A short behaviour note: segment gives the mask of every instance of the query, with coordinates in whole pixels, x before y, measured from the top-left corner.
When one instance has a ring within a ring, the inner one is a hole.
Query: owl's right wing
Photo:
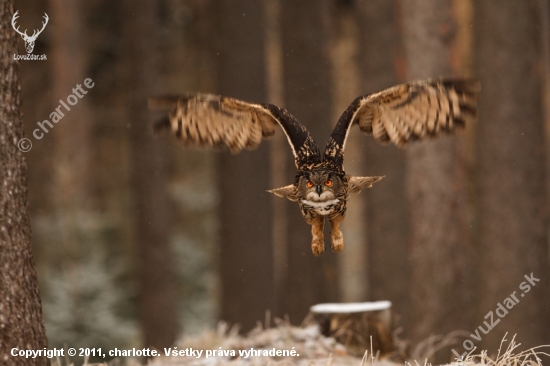
[[[259,146],[262,140],[271,137],[275,132],[275,125],[279,124],[286,136],[292,150],[297,168],[306,167],[311,164],[319,163],[321,159],[319,148],[307,130],[286,110],[270,104],[256,104],[217,95],[205,94],[194,94],[190,95],[156,97],[149,99],[149,109],[163,109],[172,108],[171,112],[154,125],[154,131],[170,129],[182,143],[205,147],[212,147],[225,146],[235,155],[244,149],[253,150]]]

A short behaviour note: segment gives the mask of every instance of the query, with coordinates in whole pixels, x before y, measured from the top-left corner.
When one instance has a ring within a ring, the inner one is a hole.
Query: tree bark
[[[266,0],[267,21],[266,25],[267,29],[266,33],[267,89],[268,103],[283,106],[283,84],[281,28],[281,7],[280,0]],[[281,317],[281,301],[277,300],[286,297],[288,252],[286,244],[288,237],[287,214],[287,202],[279,197],[272,195],[273,217],[273,249],[275,301],[273,311],[274,315]],[[271,187],[281,187],[288,184],[287,174],[289,162],[287,158],[288,141],[284,133],[276,133],[270,142]]]
[[[0,2],[0,46],[3,51],[0,56],[0,176],[2,184],[0,192],[0,348],[0,363],[12,365],[51,365],[47,357],[39,357],[32,359],[11,356],[12,348],[41,350],[47,347],[47,340],[42,315],[42,309],[30,240],[31,232],[27,196],[27,169],[23,151],[18,150],[18,143],[23,136],[21,109],[21,87],[19,73],[19,64],[13,59],[13,55],[18,53],[17,44],[19,37],[12,28],[10,23],[14,12],[14,2],[10,0]]]
[[[394,312],[402,317],[402,324],[408,325],[409,315],[410,293],[402,289],[410,287],[410,274],[409,261],[406,254],[409,237],[409,209],[406,195],[405,174],[405,151],[392,146],[383,146],[369,137],[365,142],[365,175],[386,175],[380,184],[362,193],[366,204],[366,219],[368,248],[367,259],[369,290],[368,298],[373,301],[390,300]],[[404,81],[403,47],[399,30],[399,10],[395,1],[377,0],[358,2],[357,20],[361,30],[361,52],[360,57],[362,76],[363,94],[376,92],[392,86]]]
[[[249,330],[265,317],[266,310],[274,308],[274,293],[275,295],[272,237],[272,203],[270,194],[265,191],[270,188],[270,162],[268,146],[264,143],[257,151],[243,153],[235,157],[226,152],[218,156],[218,179],[221,196],[220,204],[221,240],[220,246],[221,300],[221,319],[234,323],[239,323],[243,330]],[[216,35],[217,43],[214,51],[217,56],[218,90],[220,94],[255,102],[263,102],[267,100],[267,86],[265,40],[266,34],[265,3],[254,0],[218,0],[217,4]]]
[[[93,193],[93,186],[97,182],[93,167],[94,145],[93,123],[89,95],[84,95],[58,123],[54,123],[47,135],[55,140],[54,155],[55,188],[51,196],[53,200],[59,227],[59,240],[69,265],[79,265],[83,253],[94,247],[98,233],[91,233],[84,227],[82,217],[93,218],[95,201]],[[52,97],[51,106],[59,106],[59,100],[65,101],[77,84],[82,85],[87,76],[87,48],[83,39],[81,12],[81,3],[65,0],[49,0],[49,10],[52,20],[50,25],[53,39],[51,53]]]
[[[409,253],[411,272],[411,284],[409,288],[411,299],[411,311],[414,321],[411,334],[413,342],[419,342],[433,334],[444,334],[457,329],[470,329],[470,312],[463,310],[472,307],[468,285],[468,263],[469,251],[465,209],[464,174],[462,143],[460,136],[443,136],[434,141],[424,141],[410,146],[406,153],[407,173],[406,181],[408,202],[410,206],[410,231]],[[452,66],[456,27],[452,12],[451,0],[434,1],[428,0],[402,1],[402,7],[407,74],[409,79],[450,76],[456,73]]]
[[[148,117],[147,98],[155,93],[158,88],[156,84],[157,66],[156,56],[157,40],[157,2],[153,0],[136,2],[127,0],[122,5],[127,18],[124,23],[124,32],[127,42],[125,51],[124,68],[125,103],[130,134],[132,154],[132,176],[135,211],[135,238],[137,257],[136,268],[139,290],[139,314],[145,346],[160,349],[171,346],[174,342],[179,331],[177,308],[177,289],[175,282],[173,255],[170,245],[170,202],[167,190],[167,151],[161,140],[152,138],[148,128],[151,122]]]
[[[312,0],[302,1],[282,0],[281,5],[282,27],[284,106],[308,129],[319,146],[323,150],[334,123],[331,119],[332,113],[332,100],[330,78],[330,32],[329,28],[330,18],[330,2],[326,0]],[[288,243],[288,271],[286,296],[283,300],[283,309],[293,323],[300,323],[307,313],[310,306],[316,303],[338,301],[338,275],[336,263],[336,255],[329,250],[320,258],[313,257],[310,247],[311,239],[310,226],[305,223],[295,202],[288,202]],[[295,172],[293,163],[287,163],[292,172],[288,173],[289,185],[292,181]],[[328,248],[330,243],[325,243]]]
[[[542,9],[539,1],[524,1],[502,2],[495,0],[475,1],[477,73],[483,86],[479,109],[479,123],[477,139],[478,159],[477,175],[478,183],[478,228],[479,280],[477,284],[480,298],[478,313],[479,320],[515,291],[520,302],[516,308],[510,310],[497,329],[483,337],[482,347],[494,347],[507,331],[508,335],[517,333],[519,341],[525,349],[535,345],[546,344],[550,338],[549,281],[547,198],[545,186],[545,159],[542,105],[541,98],[543,75],[540,64],[542,60],[540,19],[539,14]],[[525,293],[519,286],[531,273],[540,280],[529,293]]]
[[[53,247],[50,252],[54,253],[58,250],[62,253],[63,259],[58,267],[59,272],[70,273],[70,282],[73,289],[70,293],[71,300],[77,302],[84,297],[87,287],[86,281],[77,269],[85,266],[90,252],[97,253],[97,239],[100,235],[100,230],[92,230],[85,224],[97,218],[97,197],[94,197],[92,187],[98,182],[92,162],[94,153],[94,127],[90,104],[90,95],[81,94],[82,98],[68,111],[64,111],[63,119],[56,123],[49,117],[52,127],[46,126],[48,131],[40,141],[53,140],[53,153],[52,166],[54,182],[51,186],[50,196],[53,204],[55,225],[59,228],[56,235],[60,249]],[[57,107],[62,99],[67,104],[67,98],[78,84],[85,90],[84,80],[88,77],[87,72],[86,42],[83,42],[83,30],[81,15],[82,3],[65,0],[48,0],[48,12],[51,19],[46,30],[51,31],[52,38],[49,65],[52,83],[50,106]],[[73,322],[66,327],[78,329],[79,325]],[[51,342],[61,342],[55,335],[51,335]],[[49,310],[46,306],[46,319],[49,320]],[[64,337],[71,336],[65,333]]]
[[[357,10],[353,3],[340,0],[333,6],[332,19],[331,53],[333,96],[333,121],[337,121],[341,114],[357,96],[363,93],[361,86],[361,72],[359,56],[362,52],[362,44],[360,40],[360,28],[354,14]],[[367,238],[368,226],[365,219],[365,201],[359,197],[355,197],[347,202],[346,218],[342,225],[342,231],[346,234],[345,249],[337,257],[338,261],[339,283],[341,302],[358,302],[367,300],[369,286],[367,275],[368,269],[365,263],[368,242]],[[345,162],[346,174],[364,176],[365,154],[364,142],[368,139],[355,128],[346,141]]]
[[[62,219],[68,222],[63,231],[72,231],[68,239],[74,246],[83,233],[78,233],[78,222],[76,218],[79,211],[90,210],[93,199],[91,194],[94,181],[93,169],[91,165],[93,153],[93,123],[89,104],[90,100],[89,95],[83,97],[63,118],[51,131],[55,138],[56,150],[56,188],[55,197]],[[83,82],[87,77],[87,55],[83,40],[81,3],[65,0],[49,0],[49,10],[51,17],[55,22],[51,21],[52,38],[51,61],[53,106],[59,105],[59,99],[66,101],[67,96],[73,93],[72,89]]]

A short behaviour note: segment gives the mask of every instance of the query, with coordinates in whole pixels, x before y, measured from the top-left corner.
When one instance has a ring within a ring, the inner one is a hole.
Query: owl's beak
[[[320,196],[322,192],[322,188],[321,185],[317,185],[316,187],[316,191],[318,194]]]

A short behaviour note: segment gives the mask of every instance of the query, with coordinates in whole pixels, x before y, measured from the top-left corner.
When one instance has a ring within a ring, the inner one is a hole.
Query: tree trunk
[[[80,94],[83,96],[71,110],[67,111],[59,123],[53,123],[51,130],[43,139],[53,138],[55,143],[54,154],[55,189],[52,193],[59,229],[59,240],[63,248],[66,259],[64,265],[81,265],[82,254],[95,247],[98,233],[90,233],[82,218],[94,219],[94,205],[93,186],[96,181],[92,162],[93,152],[93,122],[89,104],[91,96]],[[51,25],[52,34],[51,65],[53,106],[58,106],[61,100],[66,102],[69,95],[74,94],[72,90],[79,84],[86,91],[83,81],[88,77],[86,66],[87,57],[83,39],[80,3],[66,0],[49,0],[49,10],[51,18],[56,20]],[[75,279],[75,282],[83,283]]]
[[[549,281],[547,199],[545,188],[545,159],[542,106],[541,96],[543,76],[541,68],[541,34],[539,13],[542,9],[539,1],[525,1],[503,2],[495,0],[475,1],[477,72],[483,87],[480,103],[477,143],[478,155],[478,224],[479,281],[477,285],[480,298],[478,317],[480,319],[515,292],[520,304],[506,315],[497,329],[483,337],[482,347],[494,347],[506,332],[510,335],[517,333],[523,349],[547,343],[550,338]],[[541,282],[530,283],[524,276],[532,275]],[[521,287],[522,283],[532,288],[528,294]]]
[[[90,91],[83,83],[88,76],[86,52],[88,48],[83,36],[82,3],[68,0],[48,0],[48,12],[51,19],[46,30],[51,31],[51,50],[48,54],[51,79],[51,91],[50,108],[59,106],[61,99],[66,105],[69,95],[76,95],[73,90],[79,84],[88,95],[82,93],[76,105],[69,107],[70,111],[60,108],[64,116],[57,124],[50,116],[48,120],[53,124],[38,142],[43,143],[49,139],[53,139],[53,152],[52,167],[54,182],[51,186],[50,196],[53,204],[55,225],[58,229],[56,239],[59,248],[53,246],[50,251],[54,256],[57,269],[71,286],[70,301],[76,303],[84,299],[89,288],[83,273],[91,253],[95,254],[104,249],[97,243],[102,231],[90,229],[89,222],[97,221],[97,197],[94,197],[92,187],[98,180],[92,162],[95,146],[93,119],[90,107]],[[81,319],[75,313],[77,309],[70,309],[74,316],[63,325],[75,332],[50,335],[50,341],[55,344],[67,341],[76,335],[82,336],[84,331],[80,325]],[[51,309],[45,301],[46,322],[50,320]],[[45,295],[45,299],[51,298],[49,290]],[[58,261],[60,252],[64,260]]]
[[[157,2],[153,0],[136,2],[129,0],[123,2],[123,13],[128,15],[124,25],[125,38],[130,41],[126,44],[124,64],[125,78],[125,103],[130,134],[132,153],[133,185],[135,212],[135,239],[137,255],[136,269],[139,288],[139,315],[144,338],[145,346],[160,349],[171,346],[174,342],[179,331],[177,308],[177,289],[175,285],[173,254],[170,247],[169,238],[171,224],[170,203],[167,190],[167,151],[162,141],[153,138],[149,132],[150,119],[148,117],[147,98],[158,90],[156,83],[157,26],[156,22]]]
[[[373,301],[390,300],[394,312],[402,317],[402,324],[408,325],[409,315],[410,293],[402,290],[410,285],[410,273],[409,262],[406,254],[409,237],[409,211],[406,197],[405,174],[405,151],[392,146],[383,146],[369,137],[365,142],[366,150],[365,175],[385,175],[384,180],[377,186],[362,193],[366,204],[366,221],[368,240],[367,262],[369,287],[369,299]],[[398,10],[395,1],[378,0],[374,1],[360,1],[357,13],[358,23],[361,27],[361,52],[360,57],[362,76],[363,94],[376,92],[392,86],[404,81],[403,52],[399,27]]]
[[[284,106],[308,129],[319,146],[323,150],[331,130],[335,123],[332,119],[332,98],[331,94],[329,40],[330,4],[328,0],[312,0],[302,1],[282,0],[281,5],[282,27]],[[336,264],[336,255],[329,250],[320,258],[315,258],[311,252],[311,228],[305,222],[295,202],[288,202],[288,243],[288,271],[286,296],[283,300],[283,309],[293,323],[301,322],[312,304],[338,300],[338,276]],[[293,163],[288,163],[288,184],[292,183],[295,171]],[[290,152],[286,159],[290,160]],[[327,248],[331,243],[326,243]]]
[[[256,151],[243,153],[237,156],[233,156],[226,152],[219,155],[218,166],[218,181],[221,192],[220,211],[221,233],[220,254],[221,292],[221,319],[234,323],[240,323],[243,330],[249,330],[265,317],[265,311],[274,307],[274,280],[272,234],[272,203],[270,194],[265,191],[271,187],[269,147],[265,143]],[[264,102],[267,98],[267,89],[265,39],[266,26],[264,2],[253,0],[218,0],[217,5],[216,36],[217,42],[215,52],[218,62],[218,90],[220,94],[254,102]]]
[[[280,0],[266,0],[267,19],[266,24],[267,30],[266,34],[267,80],[267,102],[273,104],[283,106],[282,57],[281,28],[281,7]],[[273,219],[273,249],[275,302],[273,311],[274,315],[281,317],[281,301],[277,301],[286,296],[288,252],[286,244],[288,237],[287,214],[287,202],[279,197],[272,195]],[[287,174],[289,162],[287,158],[288,148],[288,142],[285,134],[276,132],[270,142],[271,187],[281,187],[288,184]]]
[[[21,109],[21,89],[18,63],[13,60],[13,55],[18,53],[17,44],[19,37],[10,25],[14,10],[14,2],[9,0],[0,2],[0,45],[3,51],[0,58],[0,176],[2,184],[0,200],[0,363],[12,365],[50,365],[49,358],[39,357],[31,359],[10,356],[12,348],[41,350],[48,346],[42,316],[42,309],[30,241],[31,231],[28,210],[26,172],[27,168],[23,152],[18,149],[18,143],[23,136]]]
[[[341,114],[358,95],[362,94],[360,62],[358,57],[361,53],[360,31],[354,15],[356,8],[348,1],[336,1],[332,15],[331,60],[332,68],[333,102],[335,107],[332,114],[333,121],[337,121]],[[345,220],[342,224],[342,231],[346,234],[345,249],[337,257],[338,261],[339,285],[341,296],[341,301],[346,302],[366,301],[368,292],[367,267],[364,262],[367,255],[367,235],[368,229],[365,218],[365,201],[357,197],[348,201]],[[346,141],[345,162],[346,174],[363,176],[365,161],[365,136],[354,129]]]
[[[411,334],[413,342],[419,342],[433,334],[444,334],[457,329],[469,329],[470,322],[468,309],[472,306],[468,286],[468,240],[465,210],[464,173],[462,143],[460,136],[443,136],[434,141],[424,141],[410,146],[406,152],[407,172],[406,182],[408,202],[410,206],[410,231],[409,253],[411,272],[411,284],[409,288],[411,299],[411,311],[414,323]],[[456,72],[452,67],[453,48],[456,34],[456,25],[452,13],[451,0],[434,1],[430,0],[411,0],[402,2],[402,13],[404,17],[404,38],[408,79],[451,76]]]

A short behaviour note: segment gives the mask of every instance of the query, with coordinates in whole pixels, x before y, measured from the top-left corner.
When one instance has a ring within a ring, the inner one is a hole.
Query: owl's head
[[[311,170],[313,171],[305,172],[300,175],[297,183],[297,187],[300,197],[315,202],[322,202],[334,199],[342,194],[345,190],[345,184],[342,176],[333,171],[323,170]]]

